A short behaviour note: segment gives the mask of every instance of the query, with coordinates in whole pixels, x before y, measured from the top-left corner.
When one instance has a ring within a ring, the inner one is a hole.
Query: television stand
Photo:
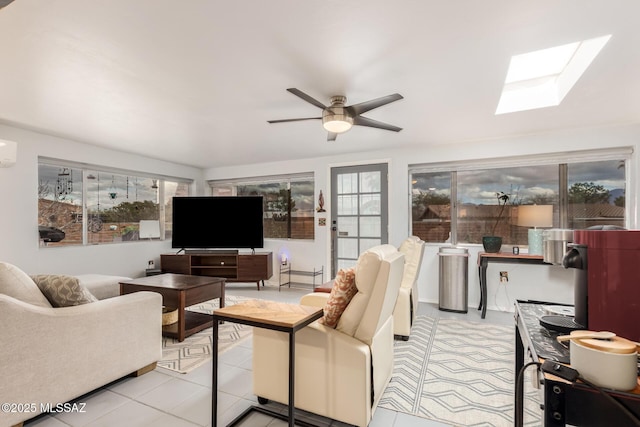
[[[264,282],[273,276],[273,259],[272,252],[240,253],[227,253],[216,252],[212,253],[161,254],[161,269],[163,273],[184,274],[188,275],[218,277],[225,278],[227,283],[234,282],[256,282],[259,291],[261,282],[264,287]]]
[[[184,249],[184,253],[187,254],[197,255],[202,254],[222,254],[220,255],[228,254],[232,254],[236,255],[240,252],[238,250],[216,249]]]

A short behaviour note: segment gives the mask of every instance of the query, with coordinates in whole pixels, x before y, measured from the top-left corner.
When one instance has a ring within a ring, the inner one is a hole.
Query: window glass
[[[584,229],[592,226],[611,225],[625,227],[625,163],[621,161],[602,161],[594,162],[569,164],[567,176],[568,184],[568,219],[569,228],[578,229]]]
[[[445,242],[450,238],[451,226],[451,172],[443,173],[415,173],[411,175],[412,208],[412,234],[421,238],[426,242]]]
[[[173,219],[172,215],[173,211],[173,197],[182,197],[189,196],[189,184],[184,182],[164,181],[164,227],[165,231],[164,236],[165,240],[171,240],[172,236],[172,229]]]
[[[159,221],[159,187],[157,179],[128,176],[96,171],[87,171],[86,205],[87,209],[87,243],[89,244],[131,241],[139,240],[139,224],[141,220],[154,220]]]
[[[285,176],[277,179],[266,178],[262,181],[255,178],[233,182],[210,182],[213,196],[249,196],[254,195],[263,196],[264,204],[264,217],[263,222],[264,238],[314,239],[315,191],[313,177],[302,177],[298,176],[289,178]]]
[[[40,164],[38,171],[38,225],[41,246],[57,246],[78,245],[83,243],[83,237],[82,206],[83,202],[82,179],[82,170],[45,164]]]
[[[504,168],[488,170],[461,171],[457,173],[458,184],[457,188],[458,202],[457,229],[457,242],[482,243],[482,236],[501,236],[504,244],[527,244],[529,227],[518,225],[518,211],[516,207],[522,205],[552,205],[557,213],[558,175],[558,165],[543,165],[529,168]]]
[[[483,169],[463,164],[463,170],[455,170],[457,165],[451,165],[451,170],[430,171],[416,168],[411,171],[411,200],[412,234],[420,237],[427,242],[481,243],[483,236],[494,234],[503,238],[503,243],[514,245],[527,245],[530,220],[525,220],[525,214],[533,209],[523,209],[529,205],[548,205],[552,213],[551,227],[577,229],[606,225],[625,226],[626,191],[625,154],[604,153],[606,158],[591,162],[599,155],[573,153],[563,162],[554,163],[547,158],[540,164],[535,164],[530,160],[525,164],[512,167],[496,167]],[[451,204],[452,196],[457,203]]]
[[[168,180],[143,177],[132,174],[113,173],[91,168],[76,167],[51,158],[49,164],[45,158],[38,165],[38,222],[41,246],[58,246],[137,241],[141,239],[140,234],[141,220],[143,239],[171,238],[172,210],[172,197],[177,196],[185,196],[189,194],[190,182],[186,180]]]

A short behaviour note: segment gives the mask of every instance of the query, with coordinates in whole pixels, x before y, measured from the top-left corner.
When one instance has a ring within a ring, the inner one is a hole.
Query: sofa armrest
[[[0,379],[0,402],[63,403],[136,371],[161,359],[161,318],[162,298],[160,294],[149,292],[139,292],[77,306],[58,308],[38,307],[4,295],[0,294],[0,322],[3,326],[0,330],[0,361]],[[32,417],[38,413],[20,414],[8,421],[11,425]]]
[[[303,296],[300,300],[300,304],[303,305],[311,306],[320,308],[324,308],[329,298],[330,294],[329,293],[316,292],[310,293]]]

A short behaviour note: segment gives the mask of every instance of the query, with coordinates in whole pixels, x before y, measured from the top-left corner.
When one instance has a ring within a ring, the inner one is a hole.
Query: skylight
[[[501,97],[495,114],[500,114],[559,105],[563,99],[608,41],[612,35],[607,35],[601,37],[513,56],[510,63]]]

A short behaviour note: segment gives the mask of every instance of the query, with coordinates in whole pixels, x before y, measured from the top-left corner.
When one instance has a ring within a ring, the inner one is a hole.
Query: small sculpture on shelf
[[[316,209],[317,212],[326,212],[326,210],[324,208],[324,197],[321,189],[319,194],[318,201],[318,206]]]

